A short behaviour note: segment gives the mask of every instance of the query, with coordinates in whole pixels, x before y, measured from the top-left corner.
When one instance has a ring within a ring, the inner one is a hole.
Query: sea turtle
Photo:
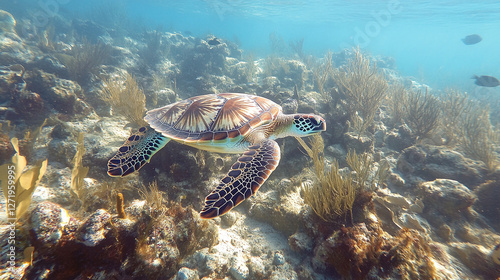
[[[268,99],[254,95],[235,93],[224,93],[197,96],[156,109],[148,111],[144,119],[150,127],[142,127],[127,140],[119,149],[116,155],[108,161],[108,175],[113,176],[125,176],[137,170],[150,161],[151,157],[171,140],[204,150],[223,153],[243,153],[233,165],[230,170],[217,187],[206,197],[204,206],[200,213],[201,218],[210,219],[224,214],[256,192],[278,165],[280,158],[280,147],[273,139],[289,136],[306,136],[325,131],[326,125],[322,117],[311,114],[283,114],[281,106]]]

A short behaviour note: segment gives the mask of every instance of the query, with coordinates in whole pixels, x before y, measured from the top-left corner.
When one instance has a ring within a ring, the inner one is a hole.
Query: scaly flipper
[[[249,147],[231,168],[227,175],[222,179],[220,184],[206,197],[204,207],[200,213],[201,218],[210,219],[224,214],[252,195],[254,195],[260,187],[274,170],[278,164],[280,159],[280,149],[278,145],[274,140],[266,139],[261,142]]]
[[[122,177],[128,175],[140,169],[144,165],[150,161],[151,157],[168,143],[170,139],[157,132],[153,129],[149,127],[141,127],[137,132],[131,135],[128,139],[119,149],[116,155],[108,161],[108,175],[115,177],[119,176]]]

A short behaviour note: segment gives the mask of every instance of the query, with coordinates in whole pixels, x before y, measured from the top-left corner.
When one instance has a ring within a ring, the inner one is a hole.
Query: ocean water
[[[474,91],[472,75],[483,75],[500,76],[500,1],[401,1],[397,0],[357,1],[318,0],[308,1],[244,1],[240,0],[188,1],[156,1],[122,1],[110,2],[134,21],[152,28],[162,26],[174,31],[188,31],[195,35],[213,34],[219,37],[240,42],[241,48],[245,51],[264,56],[271,52],[269,37],[271,33],[281,36],[286,44],[304,39],[303,52],[321,57],[329,50],[334,51],[359,45],[362,49],[374,55],[383,55],[393,57],[400,73],[404,76],[411,76],[432,87],[440,89],[451,87],[469,91]],[[63,8],[85,15],[91,15],[95,8],[104,5],[102,1],[69,1]],[[479,34],[484,40],[476,45],[466,45],[460,40],[470,34]]]

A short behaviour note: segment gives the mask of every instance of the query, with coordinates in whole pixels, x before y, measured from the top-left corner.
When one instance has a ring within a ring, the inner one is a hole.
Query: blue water
[[[281,36],[286,44],[304,38],[304,53],[321,57],[329,50],[338,51],[343,48],[358,45],[364,50],[374,55],[385,55],[395,58],[399,72],[405,76],[413,76],[418,80],[435,88],[453,87],[472,92],[475,86],[470,78],[474,74],[500,77],[500,1],[402,1],[396,0],[380,1],[341,1],[337,0],[289,1],[284,0],[278,1],[207,0],[167,1],[157,0],[141,1],[112,1],[126,12],[128,18],[150,27],[164,26],[170,31],[189,32],[196,36],[203,36],[209,33],[226,39],[239,41],[243,50],[265,57],[271,51],[269,37],[271,33]],[[90,1],[60,0],[65,9],[75,11],[80,15],[88,16],[92,11],[91,5],[97,6],[102,5],[103,1]],[[464,45],[460,39],[475,32],[483,37],[483,41],[475,45]]]

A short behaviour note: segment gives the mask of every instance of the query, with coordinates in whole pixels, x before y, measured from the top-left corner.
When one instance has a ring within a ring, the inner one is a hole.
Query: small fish
[[[500,85],[500,81],[496,78],[491,76],[479,76],[475,75],[471,78],[474,79],[476,79],[475,84],[479,86],[488,87],[495,87]]]
[[[221,44],[221,43],[218,39],[214,37],[214,38],[211,39],[207,41],[208,44],[212,46],[215,46]]]
[[[481,40],[482,42],[482,37],[480,35],[476,34],[471,34],[473,35],[469,35],[462,39],[463,43],[467,45],[471,45],[479,43]]]

